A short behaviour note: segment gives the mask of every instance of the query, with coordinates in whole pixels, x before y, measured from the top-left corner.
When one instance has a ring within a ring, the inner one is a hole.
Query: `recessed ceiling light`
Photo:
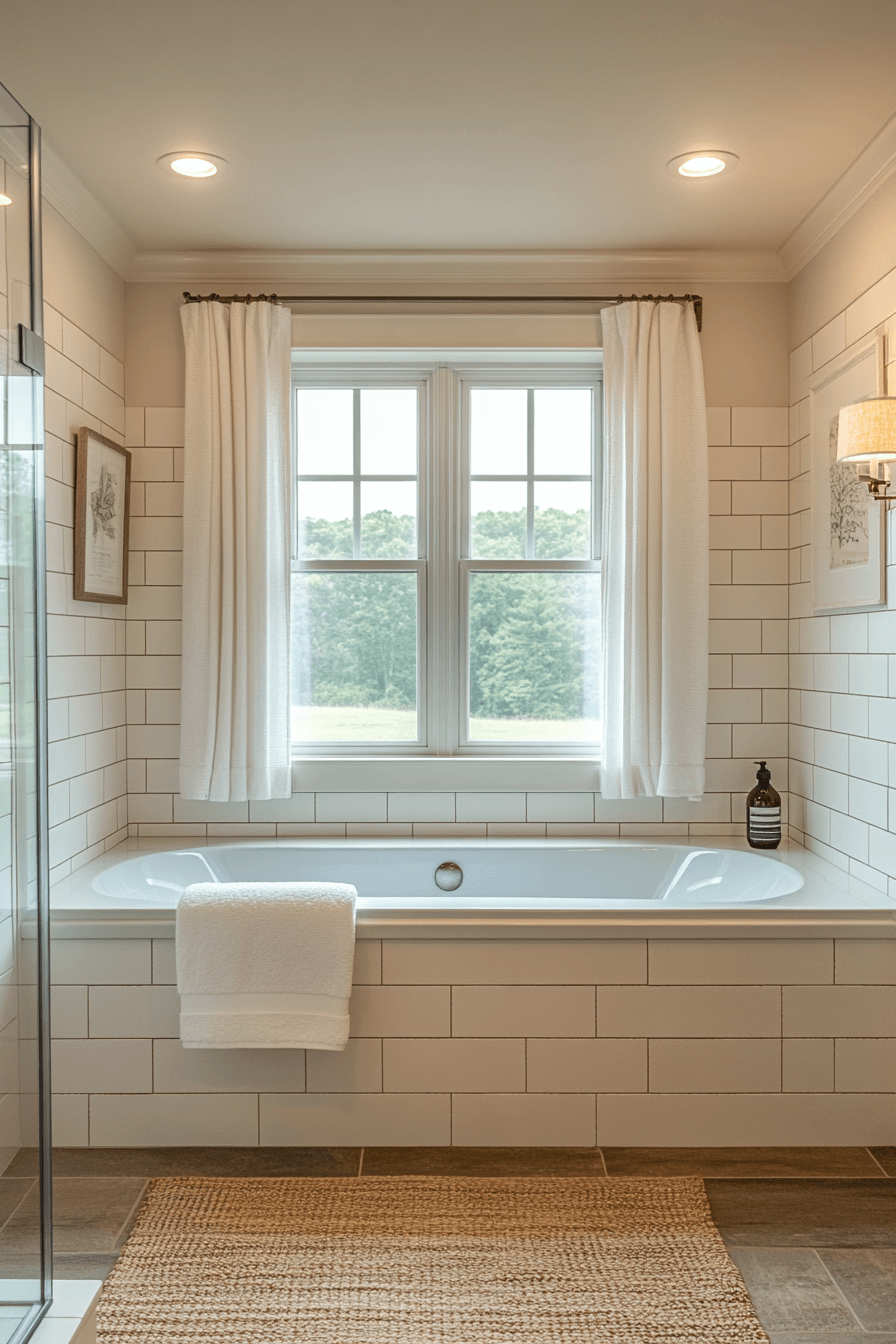
[[[12,204],[12,198],[7,195],[0,193],[0,207],[4,207]]]
[[[165,155],[157,160],[158,167],[165,173],[172,172],[182,177],[194,179],[205,179],[220,175],[228,166],[227,161],[217,156],[201,151],[177,151]]]
[[[667,170],[674,175],[692,178],[702,178],[714,176],[726,170],[731,171],[739,164],[738,156],[728,151],[712,150],[699,150],[676,156],[667,163]]]

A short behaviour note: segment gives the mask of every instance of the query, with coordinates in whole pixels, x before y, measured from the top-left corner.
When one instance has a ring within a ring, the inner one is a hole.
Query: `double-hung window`
[[[408,360],[296,364],[293,393],[295,488],[292,600],[292,738],[296,756],[598,756],[600,738],[600,376],[592,354],[588,359],[514,360],[420,364]]]

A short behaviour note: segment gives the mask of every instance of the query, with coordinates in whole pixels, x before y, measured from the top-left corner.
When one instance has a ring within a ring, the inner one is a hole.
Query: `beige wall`
[[[703,351],[708,405],[770,406],[787,404],[787,287],[782,284],[696,284],[675,286],[679,290],[697,290],[704,295]],[[547,345],[586,347],[600,344],[600,323],[593,315],[525,317],[503,315],[468,317],[379,316],[372,314],[364,317],[306,316],[294,320],[294,343],[326,347],[344,345],[411,347],[421,344],[496,347]],[[179,314],[183,284],[141,283],[126,286],[126,401],[131,406],[180,407],[184,400],[183,348]],[[246,291],[246,281],[219,282],[213,288],[222,293]],[[669,291],[669,282],[639,283],[638,292]],[[632,281],[606,282],[607,291],[632,291]],[[281,280],[277,286],[255,283],[253,289],[288,288]]]

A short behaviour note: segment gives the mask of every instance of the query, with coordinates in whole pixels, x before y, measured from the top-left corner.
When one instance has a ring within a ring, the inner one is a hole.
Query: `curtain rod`
[[[693,304],[698,333],[702,329],[703,297],[695,294],[673,295],[554,295],[428,295],[264,295],[194,295],[184,290],[183,297],[186,303],[212,301],[227,303],[245,303],[264,301],[286,304],[299,303],[343,302],[362,303],[376,302],[407,303],[582,303],[620,304],[629,301],[662,302],[688,302]]]

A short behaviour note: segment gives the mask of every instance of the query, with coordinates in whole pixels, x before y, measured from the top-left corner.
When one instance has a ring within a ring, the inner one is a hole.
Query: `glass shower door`
[[[49,1305],[51,1290],[46,787],[45,591],[43,480],[43,364],[40,223],[39,130],[14,98],[0,85],[0,1344],[18,1344],[28,1338]]]

